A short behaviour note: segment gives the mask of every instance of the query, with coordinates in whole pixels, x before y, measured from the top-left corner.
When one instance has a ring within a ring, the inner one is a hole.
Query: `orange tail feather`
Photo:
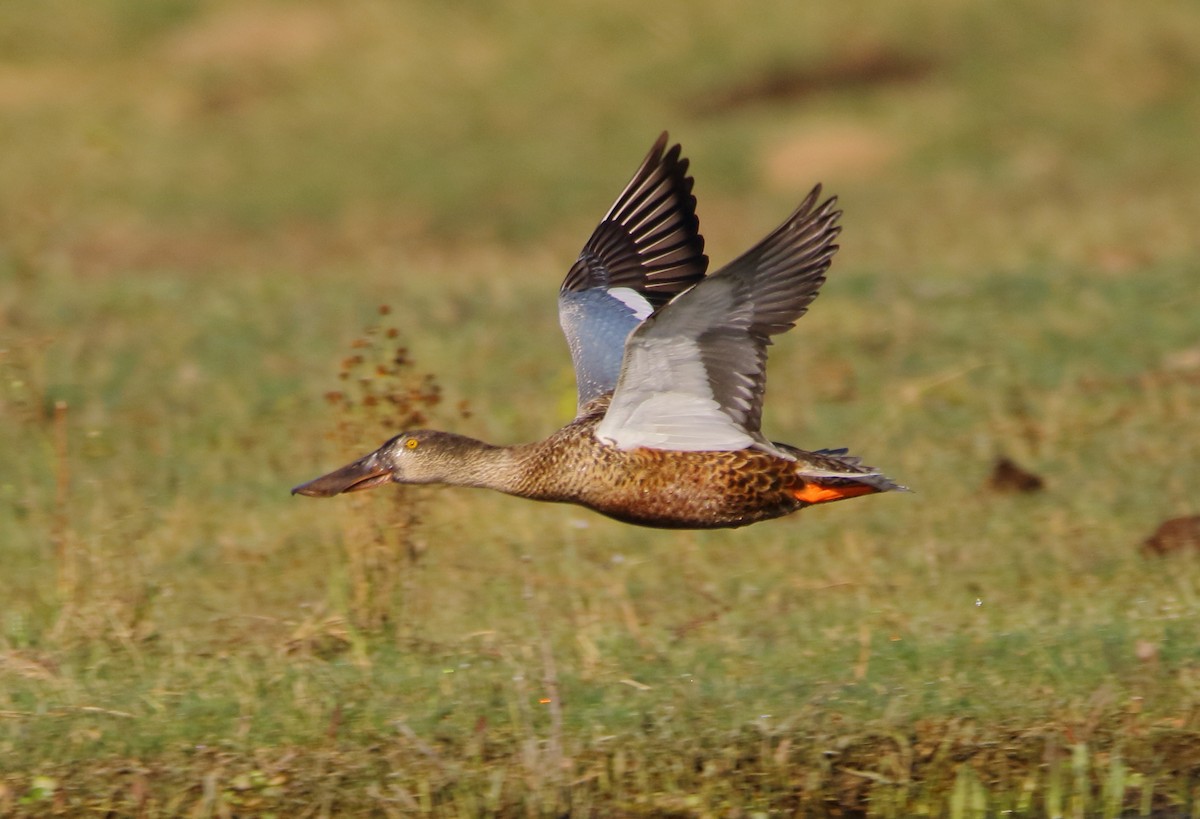
[[[839,483],[839,485],[823,485],[816,481],[808,481],[803,487],[792,492],[796,499],[808,504],[819,504],[880,492],[878,488],[862,483]]]

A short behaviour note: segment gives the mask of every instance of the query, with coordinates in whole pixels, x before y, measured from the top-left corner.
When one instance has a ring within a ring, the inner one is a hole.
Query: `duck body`
[[[595,432],[607,409],[602,404],[596,411],[565,426],[545,440],[518,448],[522,475],[513,494],[545,501],[575,503],[622,522],[657,528],[690,529],[732,528],[787,515],[811,504],[836,499],[830,492],[847,497],[879,491],[868,483],[846,482],[844,488],[829,487],[830,478],[804,478],[804,469],[857,469],[851,462],[829,453],[810,453],[788,447],[795,461],[758,449],[677,452],[646,447],[623,450],[599,440]]]
[[[687,166],[677,145],[667,151],[664,133],[586,244],[559,290],[559,317],[574,364],[578,389],[577,417],[542,442],[499,447],[453,433],[430,430],[404,432],[355,462],[292,489],[294,494],[326,497],[392,483],[439,484],[487,488],[528,499],[576,504],[627,523],[660,528],[701,529],[737,527],[789,514],[807,506],[903,488],[841,449],[808,451],[767,440],[760,428],[769,337],[789,330],[816,296],[836,249],[838,211],[832,198],[819,205],[819,185],[781,226],[721,270],[709,276]]]
[[[592,402],[587,412],[540,442],[511,446],[496,446],[461,435],[433,430],[419,430],[396,436],[373,454],[296,489],[297,494],[327,496],[369,488],[383,483],[440,484],[486,488],[526,499],[580,505],[622,522],[656,528],[683,529],[733,528],[789,514],[807,506],[897,488],[887,479],[866,468],[840,450],[809,452],[777,443],[791,458],[754,448],[722,451],[672,451],[641,447],[625,450],[601,441],[596,432],[608,408],[608,395]]]

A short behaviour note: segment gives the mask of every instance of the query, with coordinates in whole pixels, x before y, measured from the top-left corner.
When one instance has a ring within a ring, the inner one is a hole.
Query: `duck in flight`
[[[736,527],[786,515],[811,505],[904,488],[841,449],[808,451],[768,440],[760,430],[767,349],[772,337],[791,328],[816,296],[838,246],[836,199],[821,202],[819,185],[781,226],[724,268],[709,276],[687,161],[664,132],[590,238],[559,288],[559,318],[572,356],[579,392],[576,418],[541,442],[501,447],[452,433],[432,430],[404,431],[361,459],[293,489],[293,494],[327,497],[392,483],[483,487],[534,500],[574,503],[627,523],[664,528],[697,529]]]

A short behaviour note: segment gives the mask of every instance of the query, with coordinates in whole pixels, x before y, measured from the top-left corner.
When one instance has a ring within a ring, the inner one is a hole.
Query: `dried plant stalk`
[[[351,343],[351,354],[342,360],[339,375],[342,388],[326,394],[326,401],[338,411],[339,419],[334,436],[345,459],[354,459],[401,431],[429,424],[429,413],[442,402],[441,390],[431,374],[418,374],[396,328],[382,324],[368,327],[363,336]],[[404,604],[401,584],[417,568],[423,548],[415,535],[421,516],[421,488],[397,485],[388,489],[389,502],[381,502],[378,495],[348,498],[354,513],[346,517],[343,535],[350,581],[350,619],[358,629],[375,630],[400,624],[399,607]],[[380,317],[388,316],[391,309],[386,306],[379,308]]]
[[[54,405],[52,425],[53,438],[55,486],[55,496],[51,535],[55,556],[57,588],[60,598],[67,606],[74,599],[78,583],[78,571],[77,558],[71,546],[70,503],[70,476],[68,422],[68,403],[58,399]]]

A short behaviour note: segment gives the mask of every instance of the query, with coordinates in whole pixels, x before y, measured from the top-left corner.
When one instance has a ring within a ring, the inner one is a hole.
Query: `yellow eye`
[[[410,438],[405,441],[405,447],[411,450],[417,448],[419,444],[418,440],[414,438]]]

